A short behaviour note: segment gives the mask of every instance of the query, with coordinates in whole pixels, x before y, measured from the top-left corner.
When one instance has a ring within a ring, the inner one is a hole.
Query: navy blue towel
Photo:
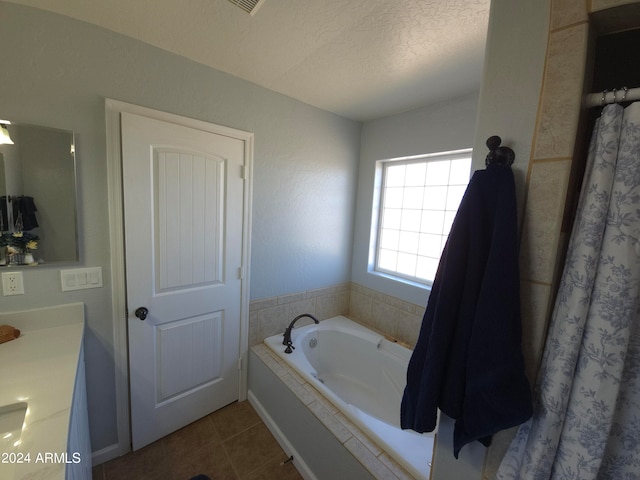
[[[532,415],[531,389],[525,373],[521,344],[522,329],[520,313],[518,251],[517,212],[513,173],[509,167],[493,164],[486,169],[475,172],[463,197],[440,261],[427,306],[418,340],[408,366],[407,381],[401,408],[401,427],[422,433],[433,431],[436,426],[437,408],[455,420],[454,437],[454,454],[456,458],[464,445],[478,439],[488,447],[493,433],[523,423]]]
[[[25,196],[20,196],[18,197],[13,197],[12,201],[13,205],[13,216],[14,222],[18,219],[18,215],[21,214],[22,224],[22,231],[29,231],[39,226],[37,221],[36,214],[37,209],[33,197]]]

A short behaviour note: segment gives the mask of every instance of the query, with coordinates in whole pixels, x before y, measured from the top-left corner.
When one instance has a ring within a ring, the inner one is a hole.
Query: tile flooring
[[[248,401],[229,405],[140,450],[115,459],[93,468],[93,480],[188,480],[199,474],[205,474],[213,480],[301,480],[302,478],[292,464],[281,465],[287,457]]]

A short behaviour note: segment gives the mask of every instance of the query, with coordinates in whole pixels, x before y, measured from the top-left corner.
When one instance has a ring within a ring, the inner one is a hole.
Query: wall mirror
[[[74,132],[45,127],[2,121],[0,141],[0,228],[4,245],[0,245],[0,265],[49,264],[55,262],[78,262],[76,200],[76,174]],[[36,244],[31,243],[31,249],[23,248],[26,240],[37,238]],[[25,241],[21,245],[19,238],[23,232]],[[22,256],[12,256],[30,253],[27,260]]]

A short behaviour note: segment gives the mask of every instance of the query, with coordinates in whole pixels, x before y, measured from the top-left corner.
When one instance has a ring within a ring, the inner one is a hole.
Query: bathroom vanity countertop
[[[0,478],[17,480],[22,478],[56,480],[65,478],[66,462],[74,462],[74,457],[67,452],[70,417],[74,387],[83,338],[84,322],[84,307],[82,303],[50,308],[0,314],[0,324],[9,324],[21,330],[21,337],[0,345],[0,406],[26,401],[28,406],[19,444],[14,447],[13,442],[0,438]]]

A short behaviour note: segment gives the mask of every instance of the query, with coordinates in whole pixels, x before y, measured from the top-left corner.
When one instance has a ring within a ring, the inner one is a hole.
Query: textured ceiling
[[[183,56],[326,110],[357,120],[369,120],[405,111],[476,91],[481,81],[490,0],[266,0],[252,17],[226,0],[8,0],[13,2],[49,10],[100,26]]]

